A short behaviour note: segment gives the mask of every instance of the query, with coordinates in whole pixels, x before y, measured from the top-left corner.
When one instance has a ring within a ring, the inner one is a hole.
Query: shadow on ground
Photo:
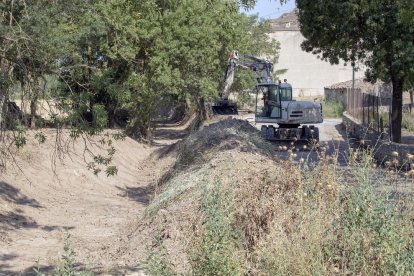
[[[296,156],[294,160],[298,162],[303,158],[306,162],[315,163],[319,162],[321,156],[321,152],[322,148],[326,148],[326,155],[331,156],[336,156],[339,166],[343,167],[348,166],[348,158],[350,150],[360,147],[353,138],[348,137],[346,131],[341,123],[334,126],[334,127],[339,136],[321,141],[319,143],[319,148],[315,147],[315,143],[309,143],[305,141],[296,142],[292,144],[288,142],[280,142],[274,143],[277,151],[276,155],[283,160],[289,159],[289,153],[285,150],[279,150],[280,146],[286,146],[287,150],[292,149]]]
[[[154,135],[154,139],[157,140],[176,140],[185,138],[188,135],[189,131],[188,129],[179,130],[171,128],[167,128],[163,127],[165,128],[159,129],[157,130]]]
[[[7,260],[8,261],[18,258],[19,256],[15,254],[0,254],[0,276],[19,275],[37,275],[35,271],[35,268],[39,268],[40,270],[43,274],[41,275],[51,275],[54,269],[54,267],[50,266],[40,266],[42,265],[37,266],[34,260],[34,265],[27,268],[23,271],[21,271],[18,273],[9,269],[12,268],[7,264]]]
[[[117,186],[116,188],[120,190],[121,192],[121,196],[137,202],[141,203],[145,205],[148,205],[151,199],[151,195],[152,195],[154,191],[154,187],[151,185],[146,185],[148,186],[140,187],[130,187],[126,186],[125,188]]]
[[[29,216],[25,215],[24,211],[22,209],[17,207],[12,210],[8,211],[3,211],[3,213],[0,213],[0,234],[6,236],[8,231],[23,229],[40,229],[49,232],[57,230],[72,229],[75,227],[65,227],[54,225],[40,225],[34,220]],[[17,189],[4,181],[0,181],[0,199],[6,202],[23,207],[27,206],[32,208],[41,209],[43,208],[37,200],[30,198],[23,194]]]
[[[7,183],[3,181],[0,181],[0,192],[1,190],[0,197],[1,199],[15,204],[22,205],[26,205],[35,208],[42,208],[42,207],[36,199],[30,198],[25,195],[22,194],[19,190]]]

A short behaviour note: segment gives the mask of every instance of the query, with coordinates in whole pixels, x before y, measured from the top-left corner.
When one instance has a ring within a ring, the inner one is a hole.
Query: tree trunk
[[[37,104],[39,93],[39,87],[37,78],[35,78],[31,81],[33,81],[33,92],[31,96],[30,107],[30,128],[32,128],[32,129],[36,127],[36,118]]]
[[[108,127],[110,128],[114,128],[115,126],[115,105],[111,100],[110,102],[105,104],[105,108],[107,112],[108,120]]]
[[[208,120],[207,119],[207,115],[206,108],[205,104],[204,97],[201,97],[199,100],[198,105],[200,106],[198,106],[200,114],[200,117],[202,121]]]
[[[402,107],[403,85],[404,81],[402,80],[404,79],[392,78],[393,92],[392,102],[391,117],[391,141],[397,143],[401,143],[401,139]]]
[[[0,91],[0,131],[2,131],[5,127],[5,119],[7,110],[6,109],[6,100],[7,96],[5,91]]]

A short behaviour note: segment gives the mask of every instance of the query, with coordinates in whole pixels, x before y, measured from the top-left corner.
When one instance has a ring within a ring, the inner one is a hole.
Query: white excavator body
[[[229,104],[228,98],[236,67],[240,67],[251,70],[256,74],[257,80],[257,84],[254,90],[256,97],[255,122],[262,124],[261,129],[262,136],[269,140],[319,140],[319,131],[317,127],[307,124],[315,124],[323,122],[322,106],[320,102],[304,101],[299,101],[293,100],[292,93],[292,86],[288,83],[273,83],[271,76],[273,65],[271,62],[246,54],[233,51],[230,56],[227,69],[221,91],[219,92],[220,99],[214,107],[218,114],[227,114],[238,111],[234,104]]]

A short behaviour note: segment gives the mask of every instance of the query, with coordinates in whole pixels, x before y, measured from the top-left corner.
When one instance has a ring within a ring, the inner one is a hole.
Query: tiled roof
[[[363,81],[365,80],[361,78],[359,79],[355,79],[354,87],[356,88],[365,89],[367,90],[374,89],[377,84],[382,85],[382,82],[380,81],[376,82],[378,83],[373,84],[369,82]],[[341,82],[333,84],[329,86],[324,87],[330,89],[352,88],[352,80],[348,80],[350,81]]]
[[[354,88],[359,89],[361,89],[362,92],[372,94],[379,95],[382,97],[391,97],[392,95],[392,85],[379,80],[375,83],[374,84],[370,82],[364,81],[365,80],[361,78],[359,79],[355,79],[354,86]],[[348,89],[352,88],[352,80],[348,80],[350,81],[341,82],[330,85],[331,86],[326,86],[325,89],[329,89],[333,90],[340,89]]]

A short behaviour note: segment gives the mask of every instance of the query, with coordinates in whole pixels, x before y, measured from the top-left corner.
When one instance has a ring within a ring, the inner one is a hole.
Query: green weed
[[[403,113],[402,122],[402,128],[403,128],[411,132],[414,132],[414,115],[410,114],[412,113],[405,112]]]
[[[233,231],[230,225],[229,217],[230,211],[230,206],[225,193],[222,192],[220,180],[218,180],[212,189],[206,191],[201,207],[204,215],[204,232],[200,240],[192,250],[192,263],[194,275],[242,275],[240,268],[241,267],[236,254],[237,250]]]
[[[64,247],[64,252],[62,256],[59,264],[52,275],[61,276],[90,276],[94,275],[93,272],[87,271],[81,271],[76,267],[75,258],[76,254],[70,246],[69,238],[70,239],[69,233],[65,238]],[[35,266],[33,269],[34,273],[38,276],[45,275],[41,270],[39,261],[37,261]]]
[[[149,251],[146,264],[144,268],[145,273],[152,276],[164,276],[177,275],[177,273],[175,272],[173,264],[169,261],[170,256],[169,256],[168,252],[163,243],[163,237],[162,232],[158,232],[154,239],[152,247]]]
[[[340,118],[345,110],[345,108],[344,104],[338,101],[324,101],[323,104],[323,114],[324,118]]]

